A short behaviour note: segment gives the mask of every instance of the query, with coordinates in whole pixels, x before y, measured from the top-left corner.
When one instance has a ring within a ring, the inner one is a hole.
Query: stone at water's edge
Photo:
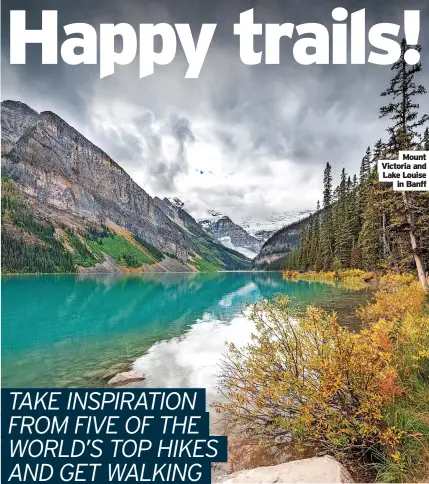
[[[108,386],[115,387],[141,381],[145,379],[144,373],[134,370],[129,370],[131,371],[119,373],[108,381]]]
[[[226,484],[239,483],[251,483],[255,484],[270,483],[294,483],[298,484],[311,483],[352,483],[353,480],[348,472],[340,463],[330,456],[325,456],[293,461],[274,466],[260,467],[254,469],[241,471],[224,476],[220,476],[213,479],[213,482]]]

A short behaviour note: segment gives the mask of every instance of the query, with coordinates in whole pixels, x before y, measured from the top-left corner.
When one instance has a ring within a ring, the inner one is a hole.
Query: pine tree
[[[312,245],[311,243],[312,251],[312,269],[319,272],[322,268],[321,243],[320,227],[321,221],[321,217],[320,213],[321,211],[320,202],[318,199],[316,208],[316,212],[314,216],[312,231]]]
[[[422,143],[421,150],[425,151],[429,151],[429,129],[427,126],[426,128],[422,139]]]
[[[352,241],[350,255],[350,267],[356,268],[361,267],[361,253],[360,248],[358,242],[361,225],[360,218],[361,220],[361,215],[359,209],[359,203],[358,188],[359,188],[357,175],[355,174],[353,178],[350,197],[351,195],[350,208],[352,212],[350,216],[353,236]]]
[[[375,202],[375,190],[371,186],[362,220],[362,228],[359,237],[359,244],[363,268],[367,270],[374,270],[379,266],[381,257],[381,251],[380,238],[381,228],[380,219],[376,203]]]
[[[324,182],[323,199],[323,206],[324,210],[321,225],[321,253],[323,268],[327,270],[331,267],[333,260],[333,232],[332,209],[331,205],[333,200],[332,187],[332,169],[329,161],[325,166],[323,184]]]
[[[384,144],[380,138],[374,145],[373,154],[371,161],[371,169],[377,169],[378,161],[383,158]]]
[[[300,254],[299,269],[303,271],[308,270],[310,264],[311,252],[311,219],[309,222],[302,226],[301,230],[300,239]]]
[[[388,231],[386,210],[384,208],[384,204],[383,200],[391,195],[391,184],[378,181],[378,161],[383,159],[386,148],[381,138],[374,145],[372,161],[372,170],[375,174],[372,178],[372,184],[375,188],[375,200],[378,201],[382,227],[382,240],[384,264],[388,264],[391,263],[391,252]]]
[[[367,178],[371,170],[371,150],[369,146],[366,151],[365,155],[362,159],[360,171],[360,179],[361,183]]]
[[[391,79],[390,86],[380,94],[384,97],[391,97],[392,101],[380,108],[380,118],[388,117],[392,121],[392,125],[388,127],[389,139],[386,146],[391,153],[395,157],[401,148],[400,134],[402,133],[402,140],[408,139],[409,148],[414,149],[417,145],[416,139],[418,135],[417,129],[429,121],[429,116],[425,114],[420,117],[418,113],[419,105],[413,101],[416,96],[426,94],[426,90],[423,85],[416,85],[414,78],[417,73],[421,72],[422,67],[420,62],[413,66],[408,66],[404,57],[408,47],[404,38],[401,43],[401,54],[399,60],[392,65],[391,70],[395,72],[395,76]],[[416,50],[421,51],[421,47],[417,45]]]
[[[362,221],[364,211],[368,200],[370,184],[368,182],[368,178],[371,172],[371,151],[370,147],[368,147],[364,156],[362,159],[360,169],[360,174],[359,197],[359,210],[361,221]]]
[[[415,102],[415,97],[426,93],[424,86],[416,84],[414,78],[422,69],[421,62],[409,67],[405,60],[405,53],[408,47],[404,38],[401,44],[401,54],[399,60],[392,65],[392,69],[395,73],[388,88],[381,95],[385,97],[390,97],[391,101],[387,105],[380,107],[380,118],[387,117],[393,122],[388,128],[389,139],[386,145],[388,155],[396,159],[400,150],[419,149],[419,142],[420,138],[417,129],[429,121],[429,115],[419,116],[419,104]],[[402,209],[405,230],[409,235],[412,256],[413,256],[419,279],[425,291],[429,293],[429,287],[426,277],[422,252],[419,242],[421,235],[417,233],[416,216],[416,207],[419,203],[420,195],[416,193],[413,197],[406,192],[402,192],[403,211]],[[397,196],[393,193],[390,205],[394,209],[398,208]],[[398,213],[393,212],[394,216],[398,218]],[[417,49],[420,53],[421,48],[417,45]]]
[[[349,200],[348,197],[348,188],[347,175],[344,167],[341,174],[340,184],[338,188],[338,199],[333,210],[334,215],[334,235],[335,247],[334,245],[335,263],[336,267],[348,267],[350,260],[350,249],[349,245],[350,239],[348,213],[349,210],[348,205]]]

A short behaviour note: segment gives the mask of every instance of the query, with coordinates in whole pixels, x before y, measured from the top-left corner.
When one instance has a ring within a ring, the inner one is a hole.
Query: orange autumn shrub
[[[299,278],[299,274],[298,271],[290,270],[284,270],[282,274],[283,278],[286,279],[290,280],[294,280]]]
[[[384,424],[382,410],[384,405],[402,392],[392,365],[392,346],[389,336],[391,328],[388,323],[382,322],[357,334],[340,325],[335,314],[310,306],[303,315],[298,316],[291,310],[287,296],[278,296],[271,300],[263,300],[254,306],[250,319],[254,322],[256,330],[251,343],[244,348],[229,345],[220,377],[220,389],[225,398],[216,404],[216,410],[225,414],[228,420],[253,436],[262,436],[266,439],[289,437],[296,440],[315,443],[320,446],[346,450],[356,450],[382,443],[394,451],[397,437],[394,430]]]

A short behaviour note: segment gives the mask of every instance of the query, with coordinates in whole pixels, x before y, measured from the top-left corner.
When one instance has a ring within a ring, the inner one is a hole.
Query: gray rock
[[[134,370],[129,370],[131,371],[118,373],[118,374],[108,381],[108,386],[115,387],[124,385],[135,382],[139,382],[145,379],[144,373]]]
[[[2,121],[1,125],[2,129],[2,137],[1,141],[2,147],[2,155],[8,154],[20,137],[25,133],[27,129],[35,125],[39,116],[38,113],[25,104],[17,101],[3,101],[1,104],[1,117]]]
[[[295,483],[299,484],[310,483],[352,483],[353,480],[348,472],[340,463],[330,456],[325,456],[288,462],[280,465],[264,467],[259,467],[254,469],[236,472],[226,476],[220,476],[213,479],[213,482],[228,484],[239,483]]]

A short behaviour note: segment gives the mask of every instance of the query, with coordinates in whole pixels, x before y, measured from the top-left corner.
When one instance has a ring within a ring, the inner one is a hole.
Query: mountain
[[[274,211],[269,214],[265,215],[261,218],[260,216],[245,217],[238,221],[239,225],[247,231],[251,235],[266,242],[265,241],[281,229],[309,216],[312,212],[309,210],[285,210],[283,211]]]
[[[254,237],[263,243],[267,241],[276,231],[277,230],[272,230],[262,229],[254,232],[253,233],[249,232]]]
[[[198,222],[202,228],[216,239],[221,242],[224,246],[237,251],[252,259],[257,255],[262,245],[263,241],[251,235],[240,226],[236,224],[227,216],[211,210],[207,218]]]
[[[283,268],[282,263],[285,257],[294,249],[298,248],[301,226],[308,219],[306,218],[288,225],[276,232],[265,242],[256,258],[253,261],[253,267],[257,269],[266,269],[277,270]]]
[[[3,271],[16,272],[129,271],[166,271],[231,270],[248,268],[250,263],[244,256],[214,241],[186,211],[170,202],[151,197],[111,158],[53,112],[38,113],[23,103],[5,100],[1,105],[2,141],[2,253]]]

